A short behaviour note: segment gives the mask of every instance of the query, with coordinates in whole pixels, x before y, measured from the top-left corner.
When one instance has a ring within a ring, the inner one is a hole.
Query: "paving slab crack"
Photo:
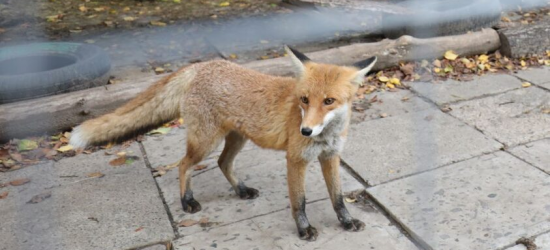
[[[164,194],[158,183],[156,179],[153,175],[153,169],[151,165],[147,156],[146,150],[141,142],[138,142],[140,149],[144,159],[144,162],[147,168],[151,169],[151,176],[153,179],[157,188],[159,195],[161,199],[171,225],[176,239],[181,237],[177,228],[177,225],[165,199]]]

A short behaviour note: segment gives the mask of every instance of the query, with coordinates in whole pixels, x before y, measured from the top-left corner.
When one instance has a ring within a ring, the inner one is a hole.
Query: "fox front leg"
[[[305,198],[305,175],[307,164],[307,162],[300,160],[293,160],[287,159],[287,176],[292,215],[296,223],[299,235],[302,240],[314,241],[317,239],[318,233],[315,228],[311,226],[306,215],[305,210],[306,203]]]
[[[353,218],[349,213],[344,203],[343,196],[341,192],[341,186],[339,173],[340,159],[339,155],[328,156],[328,157],[321,155],[319,158],[322,168],[323,175],[326,183],[333,206],[339,220],[343,226],[345,230],[350,231],[362,231],[366,225],[362,221]]]

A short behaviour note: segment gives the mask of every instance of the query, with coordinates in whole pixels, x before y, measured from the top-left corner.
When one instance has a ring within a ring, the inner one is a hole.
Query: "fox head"
[[[341,66],[317,63],[313,62],[303,54],[292,48],[285,46],[285,50],[292,60],[292,62],[298,74],[299,79],[295,89],[295,97],[298,101],[302,116],[302,120],[300,131],[303,136],[310,137],[314,137],[319,135],[333,122],[337,120],[341,121],[347,119],[349,115],[352,99],[356,92],[358,87],[363,81],[365,76],[374,65],[377,59],[376,57],[372,57],[357,63],[352,66]]]

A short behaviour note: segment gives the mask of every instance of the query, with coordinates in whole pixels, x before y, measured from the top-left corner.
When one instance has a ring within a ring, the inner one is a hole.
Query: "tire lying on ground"
[[[424,1],[420,0],[408,0],[398,4],[409,10],[409,13],[389,14],[383,16],[382,23],[382,31],[385,36],[389,38],[394,39],[404,35],[409,35],[420,38],[463,34],[469,31],[476,31],[482,28],[489,28],[495,26],[500,21],[501,11],[500,0],[430,0]]]
[[[38,43],[0,48],[0,104],[69,92],[99,86],[105,85],[108,81],[111,64],[107,53],[97,46],[87,44],[58,42],[60,43]]]

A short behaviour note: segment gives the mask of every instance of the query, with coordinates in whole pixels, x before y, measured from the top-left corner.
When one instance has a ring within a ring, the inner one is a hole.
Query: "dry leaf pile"
[[[443,59],[436,59],[431,61],[425,60],[417,62],[412,62],[402,63],[398,66],[387,69],[366,77],[365,84],[360,87],[356,95],[357,99],[364,99],[366,95],[378,91],[384,91],[395,92],[409,87],[403,82],[422,81],[443,81],[448,79],[452,79],[460,81],[467,81],[472,80],[475,75],[482,75],[491,72],[495,73],[497,72],[508,73],[526,69],[530,67],[550,66],[550,51],[546,51],[545,55],[536,55],[526,58],[508,58],[502,55],[498,52],[473,56],[463,57],[452,51],[448,51],[443,55]],[[361,111],[365,109],[364,107],[357,107],[355,111]]]

